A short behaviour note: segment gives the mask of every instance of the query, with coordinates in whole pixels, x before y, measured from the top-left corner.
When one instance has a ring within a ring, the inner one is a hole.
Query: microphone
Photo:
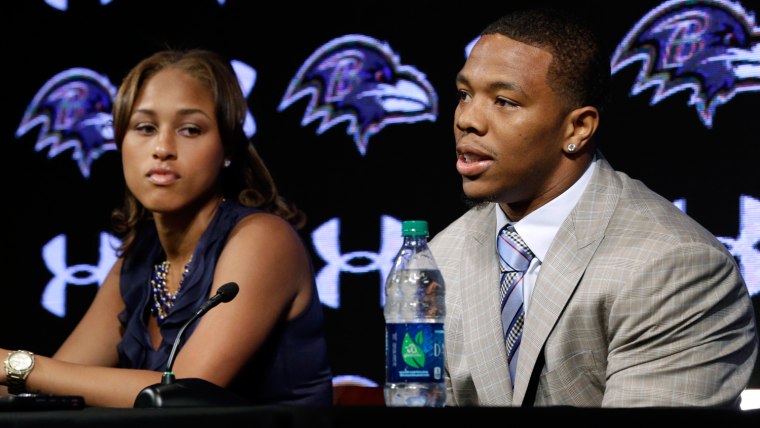
[[[184,407],[252,405],[249,401],[226,389],[199,378],[189,378],[176,380],[172,371],[175,355],[187,327],[200,317],[219,304],[231,301],[238,294],[239,286],[234,282],[230,282],[221,286],[215,295],[203,304],[198,310],[181,328],[176,337],[160,384],[154,384],[143,389],[138,395],[134,404],[134,408],[157,407]]]
[[[218,289],[217,293],[201,306],[197,312],[182,326],[177,335],[167,362],[166,370],[163,374],[161,384],[170,384],[174,382],[175,378],[172,369],[177,350],[185,330],[190,325],[197,319],[216,306],[221,303],[226,303],[232,300],[237,294],[239,290],[239,286],[234,282],[230,282],[223,285]]]

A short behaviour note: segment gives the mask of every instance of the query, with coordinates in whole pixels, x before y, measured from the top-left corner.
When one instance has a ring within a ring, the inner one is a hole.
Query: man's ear
[[[562,150],[568,153],[577,153],[583,151],[585,147],[597,130],[599,125],[599,112],[595,107],[589,106],[585,106],[574,110],[569,113],[567,130],[568,130]]]

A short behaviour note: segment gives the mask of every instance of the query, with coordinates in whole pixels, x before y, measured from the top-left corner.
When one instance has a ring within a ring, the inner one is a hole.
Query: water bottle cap
[[[402,236],[428,236],[428,225],[427,221],[423,220],[407,220],[402,222]]]

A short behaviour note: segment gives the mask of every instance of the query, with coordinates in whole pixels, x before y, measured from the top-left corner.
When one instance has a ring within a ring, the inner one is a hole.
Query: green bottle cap
[[[405,220],[402,224],[402,236],[428,236],[428,225],[427,221],[423,220]]]

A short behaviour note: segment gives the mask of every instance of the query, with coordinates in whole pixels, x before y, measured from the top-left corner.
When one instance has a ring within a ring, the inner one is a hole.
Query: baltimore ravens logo
[[[35,148],[38,152],[49,147],[48,157],[53,158],[67,149],[72,149],[72,159],[77,162],[78,167],[85,178],[89,178],[91,165],[103,152],[116,149],[112,124],[112,103],[116,93],[116,89],[105,76],[84,68],[72,68],[59,73],[49,80],[37,93],[27,109],[16,133],[17,139],[35,127],[40,126]]]
[[[760,27],[756,26],[754,13],[747,13],[738,3],[725,0],[672,0],[664,3],[644,16],[618,46],[611,61],[612,74],[638,60],[643,63],[630,95],[636,95],[651,87],[655,88],[650,104],[654,105],[678,91],[691,90],[689,105],[694,105],[702,122],[707,128],[711,128],[717,107],[728,102],[739,92],[760,91]]]
[[[437,95],[423,73],[410,66],[400,64],[398,57],[387,44],[363,35],[347,35],[328,42],[311,55],[291,81],[277,111],[282,111],[302,97],[311,96],[301,123],[302,127],[320,118],[317,135],[342,122],[347,122],[347,134],[352,135],[361,156],[366,153],[369,138],[390,123],[410,123],[426,120],[435,121],[437,114]]]

